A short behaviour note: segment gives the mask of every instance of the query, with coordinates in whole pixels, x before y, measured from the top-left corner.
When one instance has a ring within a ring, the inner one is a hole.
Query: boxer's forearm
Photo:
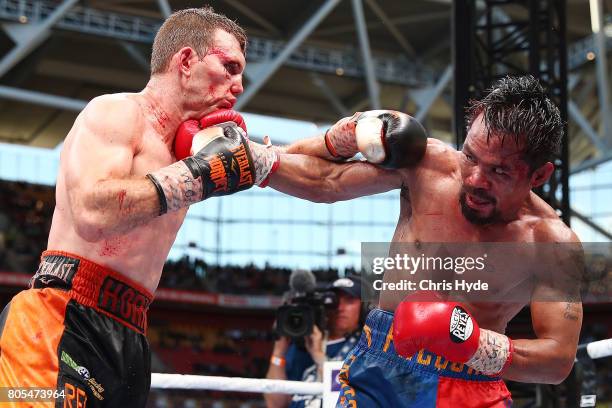
[[[301,154],[309,156],[317,157],[328,160],[333,160],[334,158],[329,152],[325,145],[324,139],[322,135],[318,135],[310,138],[299,140],[288,145],[282,147],[283,152],[290,154]]]
[[[71,205],[77,233],[87,241],[94,242],[108,237],[126,233],[142,225],[159,216],[160,206],[157,192],[153,184],[144,177],[140,179],[128,180],[109,180],[99,182],[86,191],[82,191],[71,196]]]
[[[279,167],[275,174],[271,177],[270,186],[277,190],[293,196],[315,202],[330,203],[393,190],[402,186],[402,177],[399,172],[381,169],[363,162],[337,163],[318,158],[303,155],[291,154],[281,154]]]
[[[535,339],[533,340],[513,340],[514,349],[511,363],[506,369],[503,375],[505,379],[521,382],[534,383],[559,384],[568,376],[572,368],[576,352],[576,347],[551,339]]]

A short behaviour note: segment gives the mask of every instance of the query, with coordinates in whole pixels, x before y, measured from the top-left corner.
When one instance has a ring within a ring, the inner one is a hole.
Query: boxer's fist
[[[202,199],[214,196],[225,195],[250,188],[255,182],[255,167],[252,160],[251,153],[244,131],[233,122],[225,122],[215,125],[221,127],[223,134],[216,137],[207,138],[195,154],[183,160],[191,172],[194,178],[201,178],[203,185]]]
[[[226,195],[250,188],[254,184],[257,177],[257,171],[253,163],[246,135],[243,130],[233,122],[225,122],[201,131],[194,136],[194,147],[197,141],[200,146],[195,154],[161,169],[148,174],[147,178],[154,184],[159,200],[159,215],[175,211],[210,197]]]
[[[194,154],[198,149],[193,149],[193,141],[194,137],[200,130],[226,122],[232,122],[247,132],[245,121],[238,112],[231,110],[218,110],[201,118],[200,120],[187,120],[180,125],[176,133],[174,141],[174,154],[178,161]]]
[[[220,123],[227,122],[233,122],[239,127],[243,129],[246,134],[247,131],[246,124],[244,120],[241,115],[237,112],[233,110],[226,109],[222,109],[211,113],[201,118],[199,122],[202,129],[210,127]]]
[[[208,115],[200,120],[200,127],[206,126],[203,131],[199,131],[196,135],[192,137],[191,149],[192,155],[196,156],[200,155],[199,151],[220,133],[206,131],[209,129],[220,127],[226,133],[232,129],[242,134],[250,151],[249,156],[253,165],[254,184],[265,188],[269,182],[270,176],[277,170],[280,163],[280,158],[276,150],[271,145],[262,145],[249,140],[246,132],[244,123],[240,115],[233,111],[224,111],[224,114],[216,115]],[[220,123],[216,122],[222,119],[231,119],[231,121]]]
[[[398,305],[395,312],[393,326],[393,339],[396,351],[400,355],[407,357],[411,356],[417,351],[423,348],[440,355],[452,361],[465,363],[478,351],[480,331],[478,324],[466,309],[456,302],[449,302],[435,301],[431,297],[427,298],[422,294],[409,297]]]
[[[180,125],[176,133],[174,141],[174,153],[177,160],[181,160],[193,154],[191,150],[194,136],[201,130],[198,120],[187,120]]]
[[[427,138],[425,130],[418,121],[405,113],[389,110],[372,110],[374,111],[358,112],[350,117],[343,118],[331,127],[325,134],[325,145],[332,156],[345,159],[353,156],[360,151],[368,161],[386,168],[394,169],[410,167],[418,163],[425,153]]]
[[[426,132],[422,125],[414,118],[404,113],[390,110],[375,110],[365,112],[358,116],[355,129],[356,142],[359,150],[368,161],[386,168],[394,169],[411,167],[418,163],[425,153],[427,138]]]
[[[358,116],[362,113],[357,111],[353,116],[344,118],[335,123],[325,134],[324,141],[327,149],[333,157],[347,159],[352,157],[359,151],[356,138],[355,131]]]
[[[503,334],[480,328],[474,318],[464,306],[456,302],[447,302],[441,301],[434,292],[420,292],[409,296],[396,307],[393,325],[393,339],[396,352],[405,357],[410,357],[417,351],[423,348],[442,356],[451,361],[465,363],[476,370],[488,375],[499,375],[512,361],[513,345],[512,340]]]

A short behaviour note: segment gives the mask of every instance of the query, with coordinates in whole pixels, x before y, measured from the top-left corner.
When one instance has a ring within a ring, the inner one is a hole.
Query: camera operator
[[[328,325],[324,333],[316,324],[312,329],[312,333],[304,337],[303,341],[304,347],[299,344],[301,339],[291,339],[286,336],[282,336],[275,342],[266,379],[275,379],[314,382],[322,380],[322,367],[324,361],[343,361],[358,340],[362,328],[361,281],[359,277],[354,275],[335,280],[327,289],[335,293],[337,300],[337,307],[327,311]],[[265,394],[266,403],[268,408],[317,408],[321,407],[321,396],[309,395]]]

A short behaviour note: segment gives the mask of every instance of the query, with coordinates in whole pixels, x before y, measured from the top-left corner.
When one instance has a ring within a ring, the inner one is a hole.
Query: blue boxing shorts
[[[511,407],[511,395],[502,379],[498,377],[487,376],[463,364],[452,362],[423,349],[409,358],[402,357],[395,352],[393,344],[392,333],[393,314],[376,308],[369,314],[360,339],[356,346],[348,355],[344,363],[339,376],[341,388],[337,407],[348,408],[362,407],[367,408],[420,408],[437,407],[442,408],[475,407]]]

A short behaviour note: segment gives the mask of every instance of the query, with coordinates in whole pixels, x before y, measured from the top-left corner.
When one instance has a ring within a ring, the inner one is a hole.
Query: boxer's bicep
[[[363,162],[339,163],[304,155],[292,154],[282,154],[278,170],[271,178],[270,186],[279,191],[301,198],[316,202],[330,203],[388,191],[402,187],[402,175],[397,171],[381,169],[373,165]]]
[[[157,203],[151,199],[156,197],[154,188],[150,182],[143,177],[136,181],[131,175],[135,153],[142,136],[139,127],[139,113],[129,100],[127,103],[96,99],[88,105],[78,118],[66,142],[67,146],[62,153],[62,175],[64,179],[72,216],[77,230],[84,239],[95,240],[104,235],[117,233],[117,225],[124,229],[134,225],[132,218],[140,218],[135,224],[141,224],[140,216],[149,212],[155,214]],[[143,206],[139,201],[142,195]]]
[[[577,348],[582,321],[582,305],[580,301],[580,286],[576,283],[580,278],[580,272],[582,261],[582,248],[576,236],[559,221],[553,220],[544,220],[534,228],[536,256],[532,263],[534,267],[534,287],[532,291],[530,305],[532,324],[536,339],[514,340],[514,359],[507,373],[510,380],[525,381],[558,384],[566,378],[572,368]]]
[[[582,318],[581,291],[581,284],[583,280],[584,258],[584,252],[581,244],[575,234],[559,221],[541,222],[535,229],[534,236],[538,242],[534,243],[537,254],[535,260],[534,277],[535,285],[531,298],[531,310],[534,330],[538,337],[553,338],[569,346],[577,344]]]
[[[571,350],[570,353],[574,355],[578,341],[582,320],[582,304],[572,299],[553,301],[532,302],[530,307],[534,332],[538,338],[555,340],[562,346]]]
[[[564,243],[537,243],[539,252],[538,265],[535,275],[535,286],[532,294],[531,311],[534,331],[539,338],[546,338],[553,339],[566,347],[573,348],[570,354],[575,354],[575,348],[577,344],[582,320],[582,308],[580,296],[581,268],[583,258],[581,245],[577,242],[566,242]]]
[[[551,341],[550,351],[559,367],[564,367],[566,376],[572,367],[578,344],[582,320],[582,304],[572,299],[567,299],[554,302],[532,302],[531,307],[532,325],[537,338]],[[552,364],[553,367],[557,364]]]
[[[511,380],[523,382],[534,382],[552,384],[559,384],[569,375],[575,358],[582,317],[582,308],[580,303],[568,302],[531,302],[532,325],[536,335],[536,339],[513,339],[514,349],[510,366],[505,371],[504,378]]]

